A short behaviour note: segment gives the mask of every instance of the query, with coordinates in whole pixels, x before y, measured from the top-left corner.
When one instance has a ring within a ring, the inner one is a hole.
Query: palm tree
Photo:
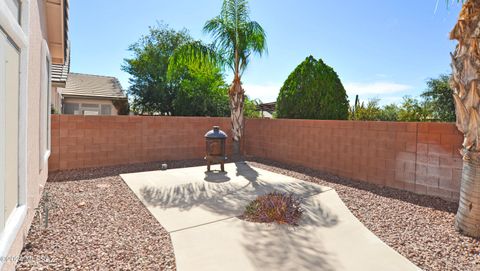
[[[461,184],[459,207],[456,217],[455,225],[458,230],[466,235],[474,237],[480,237],[480,117],[479,113],[480,107],[480,98],[479,96],[480,82],[480,0],[467,0],[463,4],[458,21],[450,35],[450,39],[454,40],[458,40],[458,44],[452,56],[452,67],[453,73],[450,82],[453,92],[456,110],[456,126],[464,135],[464,139],[461,152],[463,159],[463,168]]]
[[[260,24],[255,21],[250,20],[249,15],[248,0],[224,0],[221,10],[220,15],[206,22],[203,30],[213,36],[213,46],[202,46],[200,42],[192,42],[182,47],[176,52],[172,58],[172,63],[175,65],[182,61],[205,61],[214,62],[224,67],[228,67],[233,73],[233,81],[229,89],[232,131],[234,143],[234,153],[239,155],[240,149],[240,138],[242,137],[244,122],[244,107],[245,93],[242,87],[241,77],[248,65],[250,57],[254,54],[261,56],[267,52],[266,39],[266,34]]]

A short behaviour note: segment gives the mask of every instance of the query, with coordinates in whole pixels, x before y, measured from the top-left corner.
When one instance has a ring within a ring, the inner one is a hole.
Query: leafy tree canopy
[[[404,97],[402,102],[398,105],[394,104],[386,105],[382,107],[379,105],[380,99],[374,99],[370,100],[366,103],[358,103],[350,108],[350,115],[349,119],[356,120],[368,120],[372,121],[376,120],[387,121],[435,121],[452,122],[456,119],[454,102],[452,93],[449,83],[450,76],[441,74],[438,78],[432,78],[427,81],[427,89],[423,92],[419,98],[415,98],[407,96]]]
[[[405,96],[399,105],[393,104],[386,105],[382,107],[379,104],[380,99],[371,99],[366,104],[363,102],[358,104],[350,109],[350,119],[353,120],[376,121],[399,121],[412,122],[433,121],[433,107],[431,101],[425,99],[421,100],[407,96]]]
[[[422,93],[421,97],[430,101],[432,105],[432,117],[439,121],[449,122],[453,122],[456,120],[454,100],[453,99],[453,92],[449,84],[450,76],[443,74],[436,78],[432,78],[427,81],[427,90]]]
[[[125,60],[122,69],[131,75],[130,81],[131,85],[128,92],[132,100],[132,108],[135,113],[142,114],[178,115],[197,116],[227,116],[229,112],[227,90],[221,70],[215,64],[202,65],[198,62],[191,61],[187,63],[177,63],[177,65],[171,65],[171,59],[177,49],[187,44],[194,42],[201,43],[200,41],[193,41],[187,30],[177,31],[164,24],[160,24],[156,27],[150,27],[147,35],[141,37],[139,41],[131,45],[129,49],[134,57]]]
[[[433,112],[432,107],[432,103],[428,100],[420,100],[407,96],[405,96],[399,110],[398,115],[398,121],[405,121],[410,122],[414,121],[418,122],[431,121],[433,120],[432,113]]]
[[[244,114],[246,118],[260,118],[262,117],[261,113],[258,108],[258,105],[261,104],[261,101],[257,99],[253,100],[251,99],[247,96],[245,96],[244,107]]]
[[[365,102],[362,102],[350,108],[350,115],[349,119],[354,120],[374,121],[378,120],[385,121],[396,121],[398,118],[399,107],[395,104],[385,105],[387,106],[382,107],[379,105],[380,99],[370,99],[365,105]]]
[[[316,60],[313,56],[309,56],[290,74],[280,91],[277,101],[277,118],[308,119],[347,119],[349,106],[345,89],[335,71],[320,59]]]
[[[223,76],[218,67],[206,65],[198,65],[191,63],[183,67],[175,69],[169,74],[169,78],[174,81],[179,82],[177,94],[173,102],[173,106],[175,115],[190,116],[228,116],[230,112],[228,100],[228,87],[224,81]]]

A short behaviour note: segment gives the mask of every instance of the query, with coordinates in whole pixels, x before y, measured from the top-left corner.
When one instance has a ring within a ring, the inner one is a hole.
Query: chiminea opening
[[[205,135],[206,141],[206,154],[205,159],[207,162],[207,171],[210,171],[211,165],[217,164],[221,164],[221,171],[224,172],[224,163],[227,158],[225,151],[225,144],[227,136],[225,132],[221,131],[219,126],[214,126],[212,130],[208,131]]]

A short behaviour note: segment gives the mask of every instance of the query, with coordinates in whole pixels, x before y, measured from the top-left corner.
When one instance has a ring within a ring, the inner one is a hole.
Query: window
[[[63,113],[66,114],[79,114],[79,109],[80,107],[78,103],[65,103],[63,106]]]
[[[0,199],[0,231],[4,228],[7,219],[17,207],[19,203],[19,108],[20,86],[20,52],[16,45],[0,29],[0,101],[5,101],[0,107],[0,192],[1,192]]]
[[[39,130],[39,170],[42,171],[48,161],[48,158],[50,154],[50,142],[51,110],[51,65],[50,58],[46,41],[44,41],[42,46],[43,64],[41,73],[42,77],[41,80],[40,95]]]
[[[101,115],[111,115],[111,106],[109,105],[101,105]]]
[[[99,104],[95,104],[83,103],[81,105],[81,111],[83,115],[100,115],[100,106]]]
[[[68,102],[63,105],[64,109],[63,113],[65,114],[86,115],[111,115],[112,113],[112,106],[108,104],[102,104],[84,103],[80,103],[82,104],[76,103]]]
[[[99,108],[99,104],[93,104],[83,103],[82,105],[82,109],[83,108],[86,110],[90,109],[97,110]]]

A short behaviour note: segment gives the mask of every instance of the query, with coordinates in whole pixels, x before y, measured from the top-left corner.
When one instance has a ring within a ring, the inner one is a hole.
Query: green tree
[[[412,122],[416,122],[431,121],[433,117],[432,116],[433,109],[432,108],[432,104],[430,100],[425,100],[419,101],[418,99],[407,96],[405,96],[400,106],[398,114],[398,120],[401,121]]]
[[[309,56],[300,64],[295,69],[288,77],[281,89],[277,101],[277,118],[307,119],[347,119],[349,107],[346,92],[338,76],[335,71],[320,59],[316,60],[313,56]]]
[[[398,120],[399,108],[396,104],[392,103],[393,104],[385,105],[382,110],[381,120],[386,121],[396,121]]]
[[[455,122],[455,106],[453,96],[452,94],[453,92],[449,84],[450,76],[443,74],[436,78],[432,78],[427,81],[427,90],[421,94],[422,97],[427,99],[431,101],[432,105],[432,113],[435,120],[447,122]]]
[[[244,121],[244,111],[245,93],[242,87],[241,78],[248,65],[250,59],[253,54],[261,55],[267,51],[266,42],[266,35],[260,24],[255,21],[250,20],[248,2],[247,0],[224,0],[220,13],[217,17],[207,21],[204,27],[204,31],[212,35],[214,43],[213,46],[206,46],[198,42],[191,42],[177,50],[171,64],[175,66],[179,63],[183,63],[191,61],[199,61],[202,63],[215,63],[223,67],[228,67],[233,73],[233,81],[228,91],[231,114],[233,141],[234,139],[234,153],[238,155],[240,148],[240,138],[242,137]]]
[[[132,76],[130,80],[132,84],[128,92],[133,99],[133,110],[140,114],[150,114],[196,116],[227,116],[229,111],[227,87],[224,80],[222,71],[218,66],[211,63],[190,62],[174,66],[168,65],[176,49],[193,41],[186,30],[176,31],[163,24],[156,27],[150,27],[148,35],[144,36],[129,48],[134,54],[133,58],[125,60],[123,70],[129,72]],[[205,47],[201,42],[195,41]]]
[[[178,90],[173,101],[174,114],[182,116],[202,116],[223,117],[228,116],[229,112],[228,97],[228,87],[223,79],[223,75],[218,67],[211,65],[198,65],[198,63],[191,63],[175,70],[171,70],[168,77],[171,81],[178,82]]]
[[[132,99],[132,110],[140,114],[158,114],[169,115],[174,113],[173,104],[179,82],[168,80],[167,75],[169,60],[175,50],[179,47],[192,40],[187,30],[176,31],[163,24],[159,24],[158,27],[149,27],[149,34],[143,36],[135,43],[130,46],[129,50],[134,56],[129,59],[125,59],[121,69],[130,74],[131,78],[129,80],[131,85],[127,92]]]

